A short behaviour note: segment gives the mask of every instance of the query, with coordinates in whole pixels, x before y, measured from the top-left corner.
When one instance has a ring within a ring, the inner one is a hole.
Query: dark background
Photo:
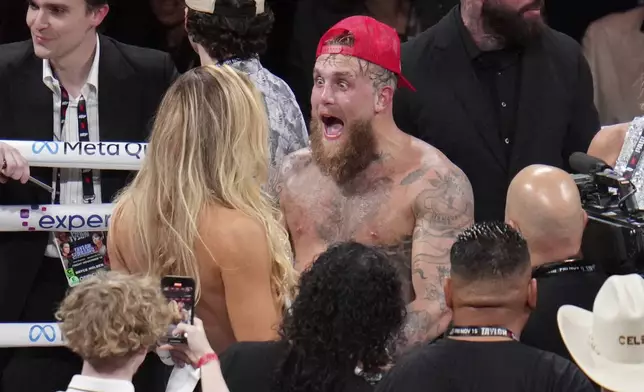
[[[580,41],[587,26],[593,21],[612,12],[623,11],[638,5],[638,0],[545,0],[547,20],[552,27]],[[111,10],[104,25],[104,33],[122,42],[142,46],[149,46],[150,31],[157,29],[156,22],[149,8],[148,0],[110,0]],[[279,60],[285,57],[291,37],[292,20],[298,0],[266,0],[276,14],[276,23],[269,44],[269,49],[263,61],[268,68],[280,68]],[[0,44],[29,38],[29,32],[25,23],[27,0],[0,0]]]

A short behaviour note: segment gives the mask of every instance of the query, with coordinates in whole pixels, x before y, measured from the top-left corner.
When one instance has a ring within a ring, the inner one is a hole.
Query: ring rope
[[[109,170],[139,170],[149,143],[101,142],[69,142],[0,140],[0,143],[5,143],[16,149],[27,161],[31,167],[46,167]]]

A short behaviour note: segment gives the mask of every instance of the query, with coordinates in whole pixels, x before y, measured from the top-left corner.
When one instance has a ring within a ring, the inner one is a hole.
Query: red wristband
[[[196,368],[200,368],[208,363],[212,361],[218,361],[218,357],[216,353],[212,352],[204,355],[200,358],[198,362]]]

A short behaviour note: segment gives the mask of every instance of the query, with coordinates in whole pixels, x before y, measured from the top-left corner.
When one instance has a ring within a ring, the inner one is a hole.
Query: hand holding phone
[[[174,332],[180,332],[187,337],[187,344],[170,344],[161,346],[160,349],[169,351],[175,365],[181,368],[186,364],[190,364],[194,367],[204,355],[214,352],[206,336],[202,321],[196,316],[194,320],[194,325],[190,325],[182,323],[177,326]]]

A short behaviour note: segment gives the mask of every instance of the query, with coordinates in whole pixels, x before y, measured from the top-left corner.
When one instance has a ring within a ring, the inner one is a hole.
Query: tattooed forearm
[[[409,305],[409,314],[405,331],[408,347],[434,338],[441,334],[448,323],[451,314],[446,302],[444,291],[445,282],[450,273],[449,253],[456,236],[473,222],[473,198],[470,184],[465,176],[458,168],[451,166],[444,166],[429,170],[423,179],[425,186],[416,198],[413,211],[416,219],[413,235],[412,255],[411,262],[413,287],[416,294],[416,300]]]
[[[406,346],[408,347],[427,340],[429,333],[428,329],[433,320],[429,312],[422,310],[417,311],[410,311],[407,315],[406,323],[404,327],[404,334],[406,341]]]
[[[449,311],[445,300],[444,287],[445,282],[450,273],[450,269],[448,265],[444,264],[436,264],[431,262],[432,259],[425,259],[422,257],[416,257],[413,266],[413,275],[415,282],[414,287],[424,287],[423,292],[416,292],[418,303],[428,305],[425,309],[432,309],[432,314],[427,310],[416,310],[408,312],[408,319],[405,328],[405,333],[408,345],[413,345],[435,337],[441,333],[441,326],[440,319]]]
[[[438,273],[438,277],[428,277],[423,279],[428,280],[428,281],[425,287],[424,299],[434,302],[438,303],[441,314],[447,310],[447,305],[445,299],[444,286],[446,278],[450,276],[450,270],[449,266],[445,265],[437,266]]]

